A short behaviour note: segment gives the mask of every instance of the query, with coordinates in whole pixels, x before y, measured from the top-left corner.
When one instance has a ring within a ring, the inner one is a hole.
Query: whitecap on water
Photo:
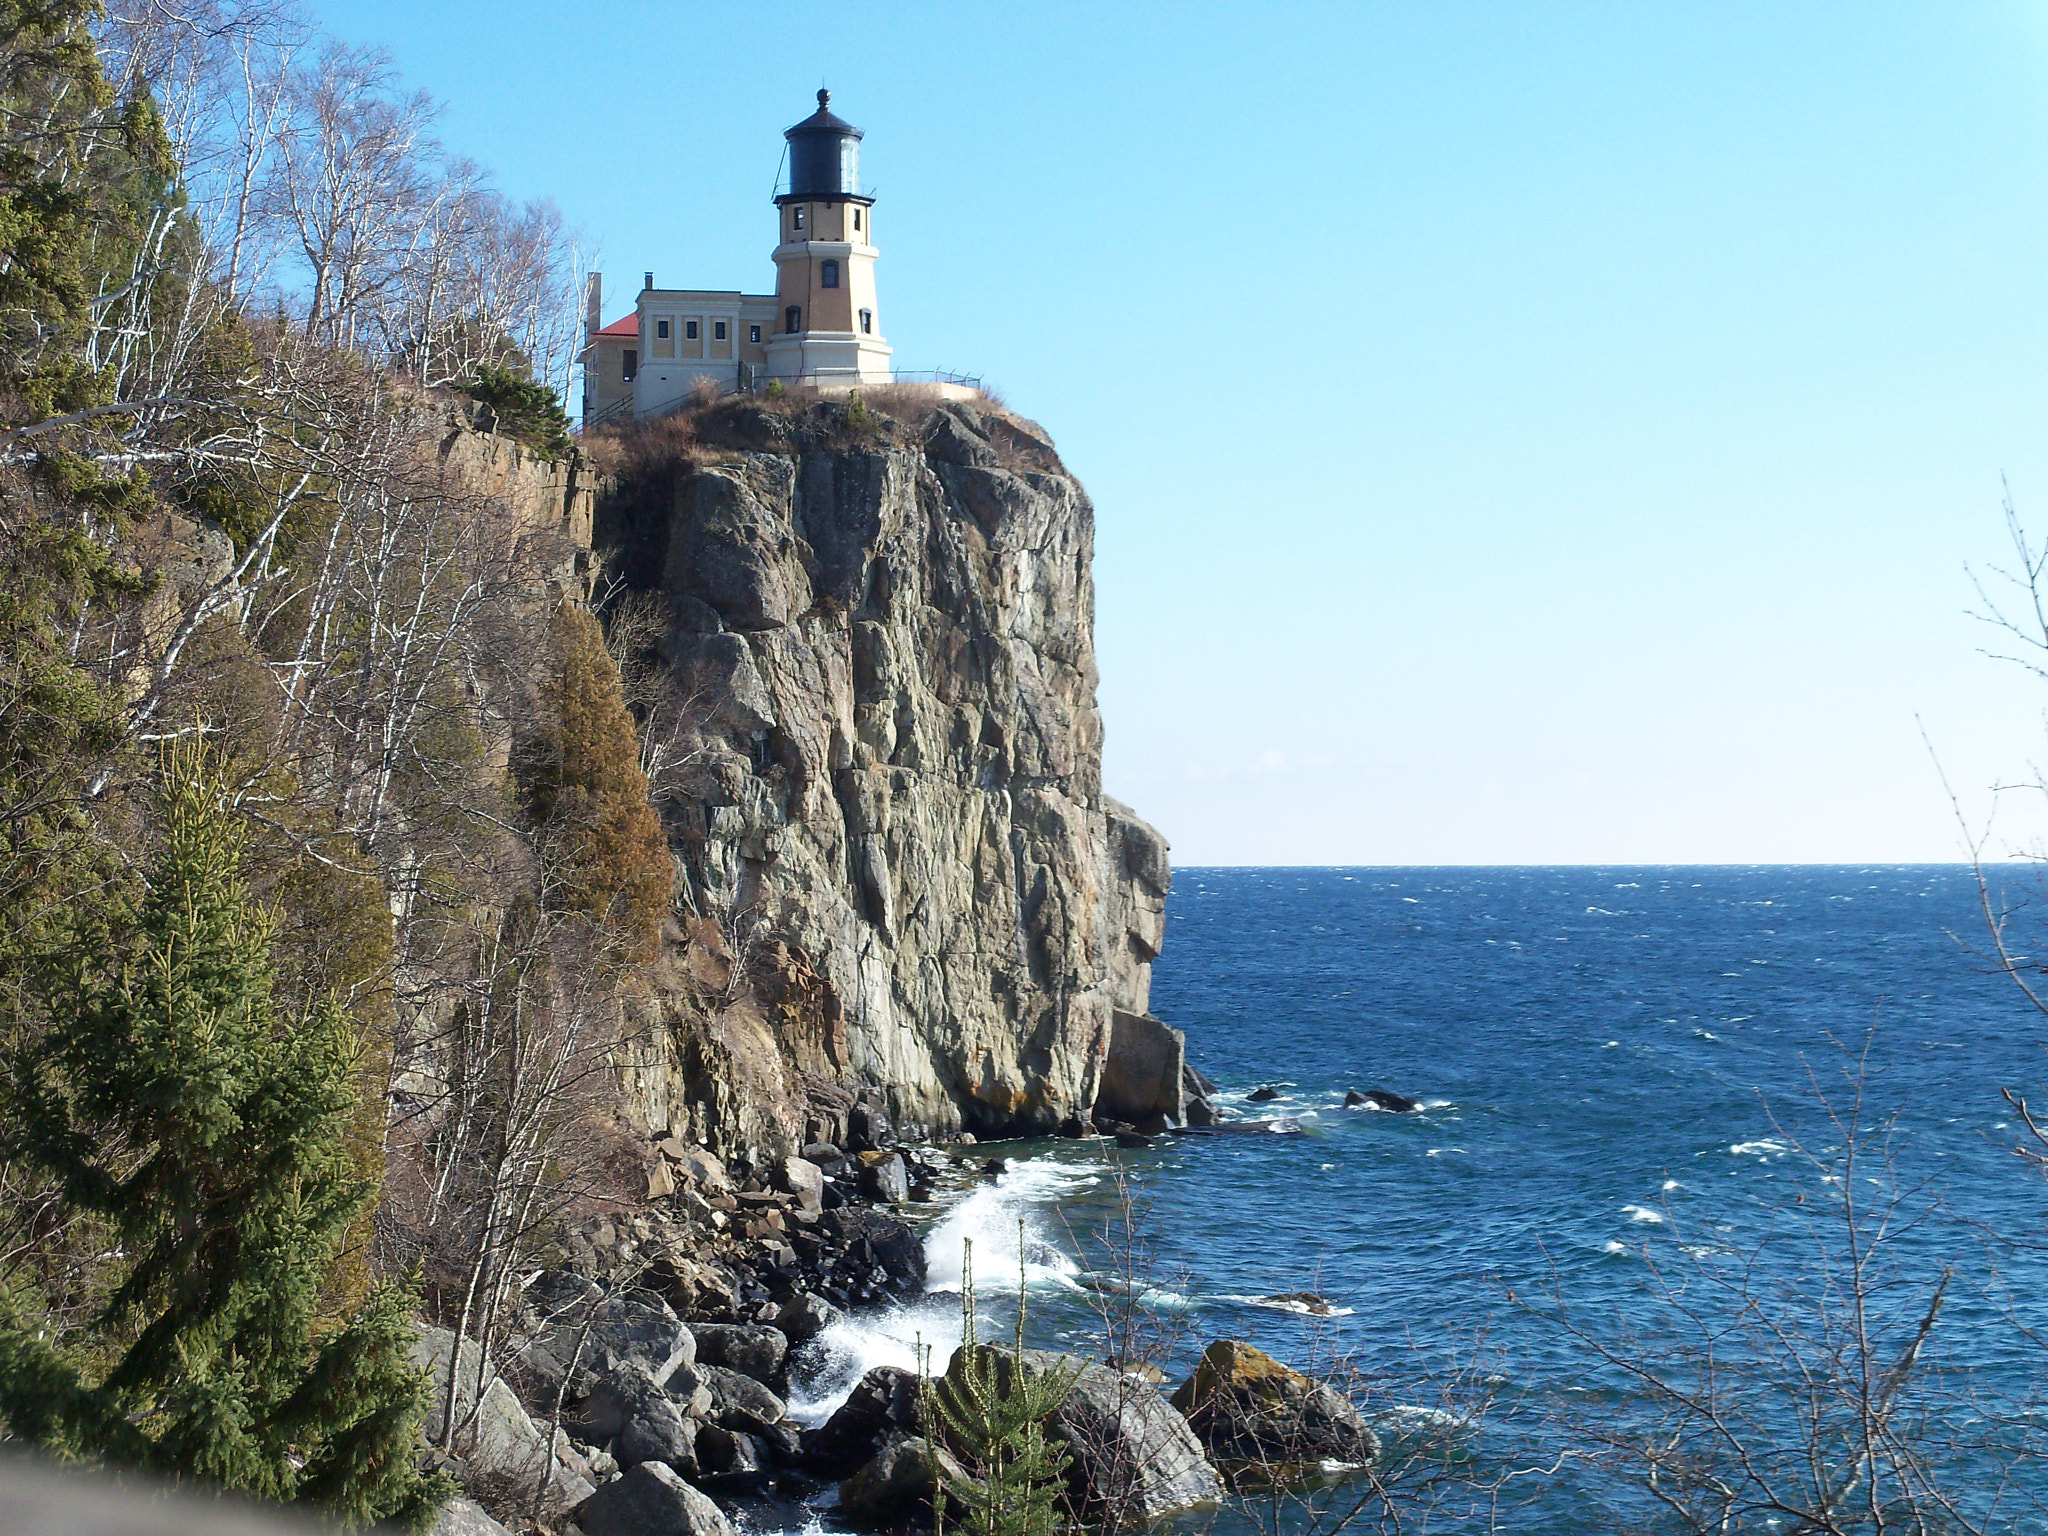
[[[1666,1179],[1661,1186],[1662,1191],[1667,1193],[1679,1189],[1681,1186],[1678,1180],[1672,1179]]]
[[[1708,1041],[1717,1041],[1719,1037],[1710,1031],[1703,1029],[1696,1029],[1692,1031],[1693,1037]]]
[[[1666,1220],[1663,1214],[1651,1208],[1632,1204],[1622,1206],[1623,1212],[1633,1221],[1642,1223],[1661,1224]]]
[[[1609,1240],[1604,1245],[1603,1252],[1610,1254],[1625,1254],[1631,1251],[1627,1245],[1617,1240]]]
[[[1758,1140],[1739,1142],[1730,1146],[1728,1150],[1731,1154],[1741,1156],[1755,1156],[1762,1158],[1783,1154],[1786,1150],[1785,1146],[1775,1139],[1763,1138]]]
[[[1352,1316],[1354,1308],[1331,1304],[1325,1299],[1310,1300],[1305,1293],[1264,1296],[1252,1295],[1221,1295],[1216,1299],[1264,1309],[1283,1312],[1299,1316],[1330,1317]]]

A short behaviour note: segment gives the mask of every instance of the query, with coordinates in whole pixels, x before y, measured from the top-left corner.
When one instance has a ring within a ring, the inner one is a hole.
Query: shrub
[[[511,369],[480,362],[473,377],[459,386],[466,394],[491,410],[500,430],[552,460],[569,453],[568,420],[555,390]]]

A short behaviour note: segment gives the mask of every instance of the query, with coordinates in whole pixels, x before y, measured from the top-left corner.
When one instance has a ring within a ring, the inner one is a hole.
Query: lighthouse
[[[889,381],[892,350],[882,338],[878,312],[872,215],[874,199],[861,193],[859,173],[861,130],[831,113],[829,90],[819,90],[817,112],[787,130],[789,176],[787,190],[776,196],[780,234],[772,256],[778,272],[774,337],[766,346],[766,376],[821,385]]]
[[[787,130],[788,189],[777,194],[776,291],[772,294],[662,286],[648,270],[631,311],[609,324],[602,324],[603,285],[593,273],[586,290],[584,426],[651,417],[675,408],[706,384],[722,393],[757,389],[773,382],[838,391],[892,381],[892,351],[881,335],[877,298],[871,197],[861,191],[859,165],[862,131],[830,112],[829,91],[819,90],[817,112]],[[939,390],[967,392],[963,385],[940,383]]]

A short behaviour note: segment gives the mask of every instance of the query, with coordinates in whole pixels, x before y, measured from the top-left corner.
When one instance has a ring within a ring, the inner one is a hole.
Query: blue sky
[[[1180,863],[1894,861],[1956,858],[1960,844],[1917,720],[1974,815],[2041,756],[2048,686],[1984,659],[1966,570],[2001,558],[2001,474],[2023,515],[2048,534],[2048,12],[2038,5],[831,5],[353,3],[321,8],[332,31],[390,47],[407,76],[445,100],[444,136],[520,197],[550,196],[601,247],[614,319],[645,268],[673,285],[765,287],[780,134],[828,83],[838,112],[865,128],[864,174],[876,195],[882,325],[902,367],[977,371],[1052,431],[1097,505],[1098,640],[1109,788],[1163,828]],[[1999,813],[2004,835],[2022,842],[2043,819],[2016,802]]]

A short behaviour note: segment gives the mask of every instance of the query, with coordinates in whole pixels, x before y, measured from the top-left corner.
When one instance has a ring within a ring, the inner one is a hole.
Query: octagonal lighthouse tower
[[[829,111],[829,91],[819,90],[817,113],[785,131],[790,169],[788,190],[776,197],[781,233],[773,258],[777,267],[777,313],[763,371],[767,377],[823,385],[889,382],[892,350],[883,340],[878,319],[874,268],[878,251],[872,241],[872,199],[860,193],[858,167],[861,131]]]

